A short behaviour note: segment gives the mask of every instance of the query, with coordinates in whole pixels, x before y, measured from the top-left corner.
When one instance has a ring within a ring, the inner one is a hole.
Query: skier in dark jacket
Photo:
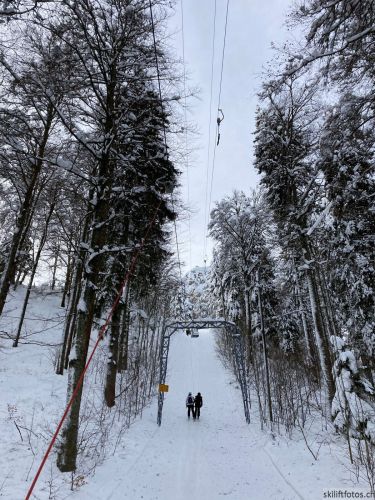
[[[186,400],[186,406],[188,409],[188,417],[190,420],[190,414],[191,412],[193,417],[195,420],[194,402],[194,397],[193,397],[191,392],[189,392],[187,397]]]
[[[200,392],[198,392],[194,399],[195,411],[195,417],[199,419],[200,415],[200,409],[203,405],[203,399]]]

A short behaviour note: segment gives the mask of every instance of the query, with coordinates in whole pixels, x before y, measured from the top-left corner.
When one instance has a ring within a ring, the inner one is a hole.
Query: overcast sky
[[[222,88],[221,104],[225,117],[220,127],[221,137],[216,153],[211,209],[215,202],[230,194],[237,188],[248,193],[257,185],[258,177],[252,165],[254,120],[257,98],[256,94],[260,86],[262,69],[271,57],[271,42],[281,43],[288,37],[284,23],[287,9],[292,2],[285,0],[230,0]],[[214,0],[183,0],[184,11],[185,59],[189,81],[187,85],[200,88],[199,99],[189,99],[188,120],[196,124],[200,135],[194,140],[196,148],[190,160],[189,171],[189,204],[192,211],[190,222],[190,239],[187,222],[180,222],[178,226],[180,253],[185,269],[204,265],[205,212],[211,70],[212,39],[213,33]],[[217,9],[212,113],[211,120],[211,147],[214,147],[225,17],[227,0],[217,0]],[[178,2],[175,15],[170,22],[171,29],[177,33],[172,42],[178,55],[182,58],[181,6]],[[187,204],[187,173],[182,176],[182,200]],[[207,240],[207,265],[211,262],[212,242]],[[211,177],[212,157],[211,150],[209,168]]]

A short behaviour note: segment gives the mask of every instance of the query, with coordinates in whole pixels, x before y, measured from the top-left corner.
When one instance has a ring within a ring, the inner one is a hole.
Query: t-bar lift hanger
[[[220,125],[223,120],[224,120],[224,115],[222,109],[219,108],[218,110],[217,125],[218,129],[217,142],[217,146],[219,145],[220,139]]]

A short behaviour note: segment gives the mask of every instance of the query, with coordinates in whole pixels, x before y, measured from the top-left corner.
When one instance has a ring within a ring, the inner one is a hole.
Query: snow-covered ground
[[[61,330],[64,323],[64,310],[58,306],[62,298],[55,294],[46,296],[42,294],[33,293],[26,315],[25,330],[17,348],[12,348],[12,341],[7,339],[4,332],[16,332],[21,305],[25,290],[22,286],[16,292],[12,292],[12,299],[7,303],[5,311],[0,320],[0,434],[1,438],[0,453],[0,496],[12,500],[24,498],[42,455],[48,445],[48,441],[58,417],[62,412],[66,397],[66,378],[54,374],[55,345],[61,341]],[[51,475],[51,468],[49,463],[39,486],[49,489],[47,484]],[[37,498],[49,498],[45,492]]]
[[[222,498],[234,500],[261,499],[310,499],[323,498],[323,489],[344,486],[350,487],[349,474],[334,454],[341,453],[340,445],[322,446],[318,461],[314,460],[302,440],[290,441],[261,432],[257,421],[247,425],[244,418],[240,391],[216,355],[214,335],[210,330],[201,332],[197,340],[178,333],[172,339],[167,380],[171,388],[165,399],[161,428],[156,426],[156,404],[152,404],[144,414],[142,419],[132,426],[120,452],[104,464],[87,486],[70,498],[85,499],[184,500],[201,499],[214,500]],[[189,391],[202,393],[204,400],[200,421],[188,420],[184,404],[186,395]],[[315,450],[319,447],[316,443],[310,443]]]
[[[318,461],[314,460],[301,435],[295,433],[292,440],[261,430],[253,403],[252,420],[250,426],[245,423],[240,392],[230,373],[224,369],[215,351],[214,331],[201,331],[199,338],[193,339],[177,332],[172,339],[167,380],[171,391],[166,395],[161,428],[156,425],[156,400],[143,412],[143,416],[130,427],[114,455],[107,457],[104,463],[97,468],[94,476],[85,476],[82,486],[73,492],[69,492],[69,475],[64,475],[64,480],[57,478],[52,455],[35,489],[35,499],[120,500],[192,500],[201,499],[214,500],[224,498],[233,500],[264,499],[312,499],[323,498],[323,490],[330,488],[359,488],[348,468],[343,440],[328,430],[316,429],[307,431],[307,440],[313,451],[319,450]],[[53,375],[53,347],[29,344],[13,349],[9,340],[1,339],[0,344],[0,430],[1,440],[0,465],[0,496],[12,500],[23,499],[37,469],[49,435],[63,409],[67,378]],[[27,330],[31,332],[50,327],[45,333],[28,337],[28,341],[39,342],[41,336],[51,344],[59,342],[62,310],[58,306],[58,296],[34,296],[28,315]],[[200,421],[187,420],[185,398],[189,391],[202,393],[204,400]],[[22,290],[17,293],[0,325],[0,331],[16,317]],[[19,426],[22,440],[15,424]]]

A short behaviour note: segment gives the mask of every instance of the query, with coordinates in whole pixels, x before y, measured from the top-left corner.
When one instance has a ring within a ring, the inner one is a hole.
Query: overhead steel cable
[[[155,29],[154,19],[152,5],[152,0],[149,0],[150,15],[152,31],[155,60],[157,76],[159,95],[160,104],[163,115],[164,111],[161,88],[161,84],[159,64],[158,56],[157,51]],[[174,218],[174,229],[176,245],[176,250],[179,272],[180,283],[182,298],[182,315],[185,316],[186,312],[186,298],[185,287],[183,282],[182,273],[180,253],[180,248],[179,244],[176,220]],[[164,143],[167,157],[169,160],[168,145],[167,147],[166,130],[164,119],[163,121]],[[171,194],[171,202],[173,210],[176,213],[174,200],[172,192]]]
[[[187,199],[188,211],[190,207],[190,190],[189,167],[188,140],[187,131],[187,107],[186,84],[186,74],[185,51],[185,45],[184,22],[184,13],[183,0],[181,0],[181,22],[182,44],[182,51],[183,73],[183,80],[184,102],[184,126],[185,148],[185,152],[186,158],[185,162],[186,168],[187,195]],[[188,213],[188,230],[189,252],[189,265],[190,269],[192,264],[191,245],[191,220],[190,213]]]
[[[214,69],[215,49],[216,27],[217,4],[217,0],[215,0],[214,3],[213,31],[212,43],[211,66],[210,96],[209,112],[208,135],[207,159],[206,172],[205,206],[204,219],[205,226],[204,229],[204,248],[203,257],[204,263],[206,263],[207,255],[206,256],[207,248],[207,225],[208,215],[207,213],[208,209],[207,205],[208,203],[209,181],[210,158],[211,142],[211,127],[212,113],[213,91],[213,81]]]
[[[162,98],[160,73],[158,56],[157,49],[154,20],[152,4],[152,0],[149,0],[150,17],[151,23],[152,32],[153,40],[153,44],[155,59],[158,87],[159,97],[162,114],[164,114],[163,102]],[[174,218],[174,228],[176,244],[176,249],[179,271],[181,286],[183,285],[182,274],[179,245],[177,229],[176,221]],[[165,124],[163,119],[163,128],[164,140],[165,152],[168,160],[169,156],[166,135],[166,129]],[[174,202],[173,193],[171,193],[171,202],[174,213],[175,211],[175,206]]]
[[[226,13],[225,24],[224,37],[222,55],[221,68],[220,79],[219,92],[218,107],[218,111],[221,107],[221,99],[222,87],[223,73],[225,54],[226,42],[227,30],[228,20],[229,6],[230,0],[227,0]]]
[[[213,153],[211,174],[209,194],[209,201],[207,207],[208,207],[205,221],[206,225],[206,231],[205,244],[206,244],[210,212],[212,200],[213,183],[215,170],[216,150],[218,145],[219,131],[220,122],[218,118],[216,126],[214,149]],[[217,112],[222,114],[221,107],[222,84],[223,80],[223,75],[225,55],[226,43],[228,21],[229,7],[230,0],[227,0],[226,9],[225,21],[224,34],[221,65],[220,75],[218,103]]]

